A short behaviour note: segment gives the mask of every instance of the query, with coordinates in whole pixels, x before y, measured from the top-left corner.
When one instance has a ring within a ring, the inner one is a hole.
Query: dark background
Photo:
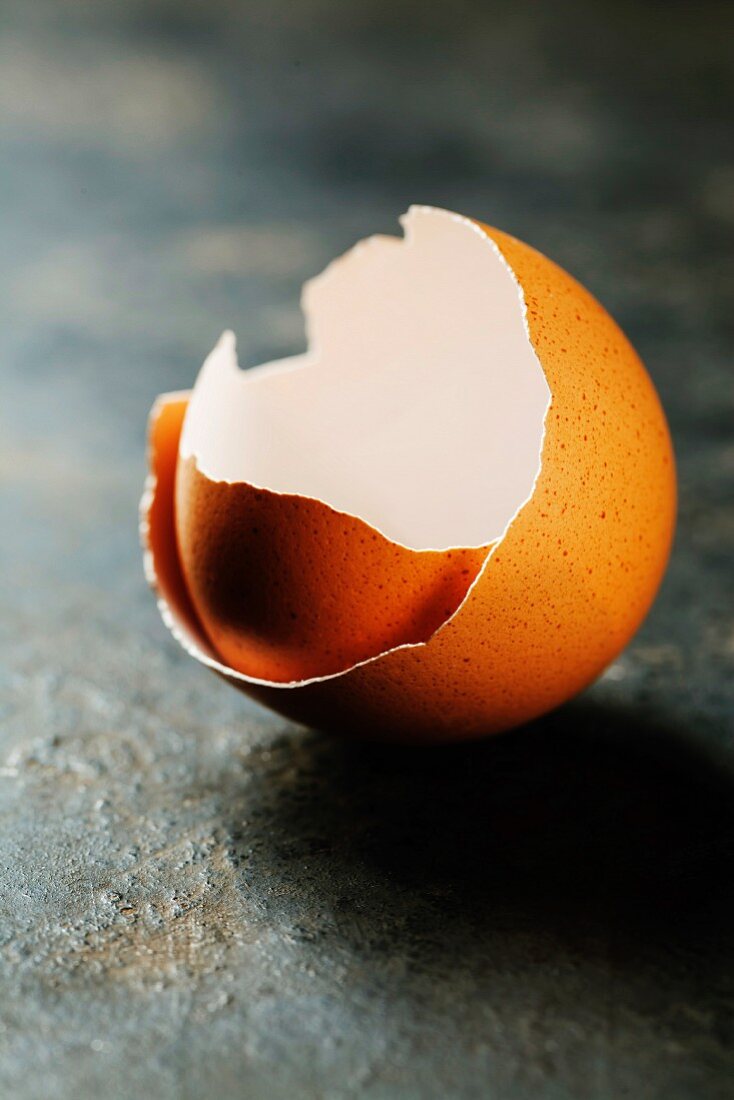
[[[0,275],[2,630],[0,796],[0,1091],[12,1097],[306,1097],[725,1098],[734,1090],[732,669],[734,665],[734,393],[731,358],[733,189],[731,5],[711,3],[585,3],[231,2],[2,0],[0,4]],[[681,507],[677,548],[661,595],[638,639],[585,698],[528,729],[485,744],[424,754],[362,748],[301,731],[250,704],[176,650],[144,585],[136,532],[147,410],[159,390],[187,387],[222,328],[235,328],[245,364],[302,349],[299,284],[362,235],[397,231],[397,217],[410,202],[438,204],[486,220],[538,246],[580,278],[618,318],[643,355],[669,414],[679,460]]]

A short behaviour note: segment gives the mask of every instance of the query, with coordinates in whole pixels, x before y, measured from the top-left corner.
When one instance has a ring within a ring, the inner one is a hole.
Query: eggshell
[[[662,409],[642,363],[616,324],[587,291],[543,255],[500,231],[474,223],[522,292],[507,327],[521,323],[552,401],[541,408],[541,389],[528,390],[532,416],[515,407],[522,438],[516,465],[525,468],[477,547],[416,548],[391,537],[377,524],[316,497],[209,475],[180,441],[189,397],[181,393],[159,399],[151,418],[151,479],[142,508],[148,575],[157,588],[163,616],[184,648],[238,687],[290,718],[345,734],[422,743],[476,737],[508,729],[551,709],[586,687],[624,647],[648,611],[666,566],[675,521],[675,476],[672,449]],[[457,457],[471,482],[482,432]],[[426,507],[416,510],[416,528],[444,533]],[[474,490],[479,512],[488,481],[478,478]],[[505,476],[494,456],[494,479]],[[453,271],[459,295],[461,270]]]
[[[289,494],[274,494],[244,483],[212,482],[189,457],[180,464],[177,483],[180,553],[186,565],[187,586],[206,633],[225,662],[258,678],[285,683],[333,674],[401,644],[425,642],[457,609],[487,556],[488,547],[443,551],[414,551],[394,543],[360,519],[340,513],[318,501]]]

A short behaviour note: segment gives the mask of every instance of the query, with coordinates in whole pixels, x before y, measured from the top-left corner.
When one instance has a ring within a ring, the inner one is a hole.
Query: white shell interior
[[[527,331],[524,299],[518,281],[492,240],[471,220],[430,207],[412,207],[402,220],[405,238],[377,236],[360,243],[304,287],[303,302],[310,348],[305,354],[242,372],[237,364],[233,334],[225,333],[202,367],[190,401],[181,441],[181,457],[194,456],[201,471],[213,480],[250,483],[273,491],[312,497],[364,520],[395,542],[417,550],[480,546],[500,539],[531,493],[540,468],[545,418],[552,396]]]

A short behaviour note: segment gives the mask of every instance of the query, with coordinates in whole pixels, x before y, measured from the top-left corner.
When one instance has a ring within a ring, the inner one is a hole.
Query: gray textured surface
[[[458,1097],[688,1100],[730,1096],[734,1088],[732,668],[734,664],[734,438],[730,348],[732,198],[730,24],[725,5],[503,5],[313,4],[128,2],[3,2],[0,47],[0,350],[2,366],[2,738],[0,746],[0,1094],[15,1097]],[[222,327],[236,327],[246,363],[300,348],[299,282],[362,234],[396,229],[395,218],[410,201],[432,202],[481,217],[533,242],[580,276],[620,318],[646,359],[670,414],[680,462],[682,519],[675,555],[661,598],[638,640],[587,697],[533,728],[486,745],[429,754],[392,753],[327,740],[270,717],[183,657],[165,633],[142,579],[135,529],[147,408],[158,391],[186,386]]]

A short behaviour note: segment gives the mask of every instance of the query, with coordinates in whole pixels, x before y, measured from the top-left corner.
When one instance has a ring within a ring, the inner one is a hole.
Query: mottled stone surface
[[[724,4],[423,4],[221,2],[4,0],[0,44],[0,359],[2,374],[0,861],[0,1094],[17,1098],[435,1097],[701,1099],[730,1097],[734,1088],[734,829],[732,719],[734,648],[734,402],[730,346],[732,203],[730,17]],[[304,342],[297,300],[299,282],[364,233],[396,230],[396,217],[410,201],[433,202],[488,220],[536,244],[577,274],[618,316],[644,355],[669,412],[680,462],[681,516],[675,555],[660,600],[638,639],[587,697],[530,729],[484,745],[422,754],[364,748],[299,730],[261,711],[184,657],[166,634],[143,582],[135,529],[147,408],[158,391],[186,386],[223,326],[237,329],[245,363],[298,350]]]

